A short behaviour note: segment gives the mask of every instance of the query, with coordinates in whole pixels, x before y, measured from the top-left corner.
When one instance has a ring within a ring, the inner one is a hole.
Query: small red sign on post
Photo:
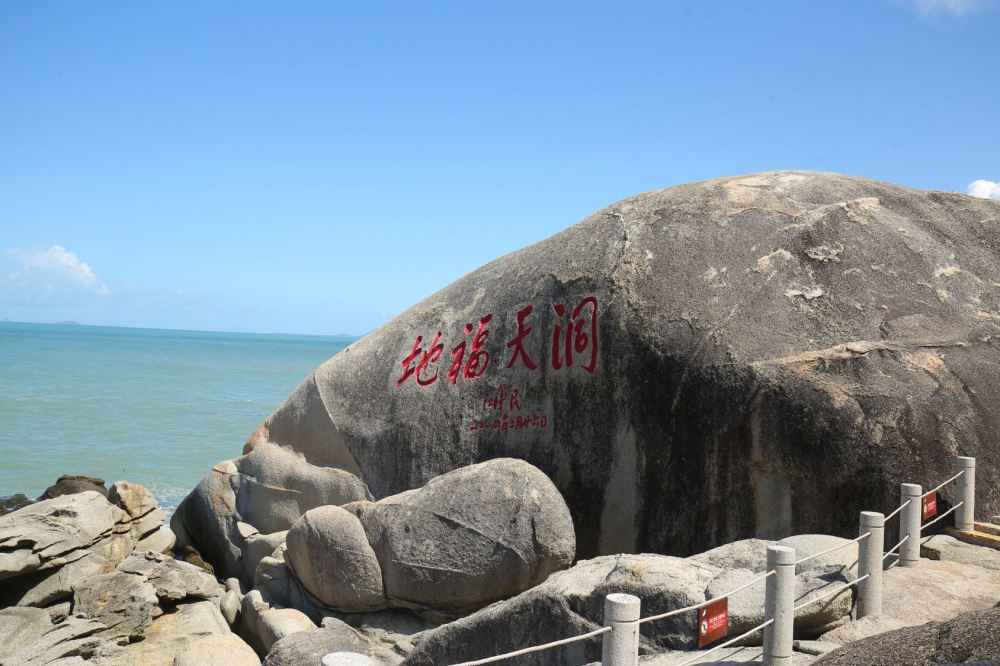
[[[934,492],[922,499],[922,520],[926,520],[936,515],[937,511],[937,492]]]
[[[723,598],[712,603],[704,605],[698,609],[698,646],[702,647],[727,636],[728,628],[728,598]]]

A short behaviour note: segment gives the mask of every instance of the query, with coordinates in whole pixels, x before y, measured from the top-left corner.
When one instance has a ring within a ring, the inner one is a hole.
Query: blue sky
[[[762,170],[797,168],[845,172],[918,187],[962,191],[1000,198],[1000,84],[1000,14],[995,3],[973,0],[737,2],[709,0],[686,3],[503,3],[5,2],[0,11],[0,318],[193,329],[312,333],[368,332],[423,297],[495,257],[551,235],[624,196],[672,184]]]

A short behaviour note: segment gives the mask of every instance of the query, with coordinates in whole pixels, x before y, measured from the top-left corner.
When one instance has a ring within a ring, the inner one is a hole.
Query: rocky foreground
[[[649,554],[603,556],[573,563],[574,533],[565,504],[547,477],[522,461],[501,459],[455,471],[401,496],[309,510],[279,537],[259,538],[240,565],[255,568],[251,582],[220,580],[193,549],[179,550],[156,502],[141,486],[120,481],[102,494],[103,486],[70,488],[65,494],[27,504],[0,517],[0,637],[0,665],[62,664],[192,666],[198,664],[316,665],[327,652],[348,651],[369,655],[375,665],[444,665],[487,656],[586,632],[601,626],[604,595],[623,591],[641,597],[644,616],[698,603],[743,585],[764,571],[767,540],[741,540],[686,558]],[[892,569],[886,573],[886,615],[852,623],[854,600],[850,590],[799,610],[795,619],[797,663],[807,663],[829,650],[824,663],[931,664],[940,655],[996,656],[990,642],[966,646],[963,639],[1000,630],[995,611],[963,616],[969,611],[989,609],[1000,601],[1000,553],[939,535],[929,540],[924,553],[935,558],[914,569]],[[697,644],[693,617],[681,616],[642,625],[641,662],[665,666],[690,657]],[[856,578],[857,546],[853,545],[812,560],[797,576],[796,605]],[[762,622],[763,581],[729,597],[731,636]],[[510,661],[515,664],[584,664],[600,660],[600,641],[587,641]],[[834,536],[804,535],[781,539],[803,557],[846,542]],[[760,655],[760,634],[725,652],[727,663],[751,661]],[[892,661],[896,642],[924,646],[924,661]],[[879,635],[906,627],[909,633]]]

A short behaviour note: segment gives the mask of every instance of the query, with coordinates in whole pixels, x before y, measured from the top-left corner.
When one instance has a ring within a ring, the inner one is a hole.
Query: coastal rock
[[[194,546],[222,577],[236,576],[244,580],[252,579],[253,571],[245,571],[240,560],[245,537],[240,531],[239,523],[244,523],[265,534],[287,530],[306,510],[329,504],[337,505],[372,497],[364,484],[356,475],[341,469],[314,465],[276,446],[262,446],[238,458],[218,464],[181,503],[171,518],[170,525],[177,537],[177,547]]]
[[[378,560],[390,604],[460,612],[509,597],[543,582],[551,574],[571,565],[576,548],[570,512],[555,486],[540,470],[521,460],[498,459],[452,471],[430,481],[425,487],[368,504],[347,506],[357,512]]]
[[[283,530],[269,534],[254,534],[244,539],[244,544],[241,550],[242,556],[243,569],[252,579],[255,574],[260,561],[266,557],[273,557],[275,550],[285,542],[288,531]]]
[[[230,631],[215,603],[206,600],[180,604],[154,620],[145,632],[142,640],[127,645],[101,644],[90,660],[94,666],[172,666],[176,657],[184,652],[190,645],[204,637],[212,635],[228,635]]]
[[[648,192],[618,202],[548,239],[491,262],[435,293],[323,364],[249,437],[244,452],[277,445],[311,465],[341,469],[362,478],[377,499],[415,488],[451,470],[500,456],[525,459],[554,480],[572,512],[580,557],[617,552],[695,553],[735,539],[809,533],[855,536],[859,510],[889,510],[896,505],[901,481],[933,486],[952,473],[956,451],[978,458],[981,479],[998,479],[996,377],[1000,368],[1000,203],[959,194],[916,190],[856,177],[801,171],[782,171],[706,181]],[[983,517],[1000,513],[1000,485],[987,482],[976,506]]]
[[[369,635],[333,618],[326,618],[322,628],[295,633],[276,642],[268,654],[264,662],[267,666],[297,666],[301,664],[318,664],[323,656],[332,652],[352,652],[368,656],[374,666],[399,666],[412,648],[405,640]]]
[[[116,565],[133,550],[135,543],[132,536],[128,514],[108,502],[105,497],[92,490],[38,502],[0,518],[0,581],[35,572],[57,568],[93,553]]]
[[[99,633],[110,639],[122,639],[139,638],[151,624],[154,618],[162,614],[156,594],[156,588],[142,577],[120,572],[113,572],[92,577],[74,589],[73,614],[97,621],[106,627]]]
[[[227,622],[231,626],[235,625],[237,621],[241,604],[241,599],[237,591],[231,590],[227,590],[221,598],[219,603],[220,607],[220,611]]]
[[[298,666],[302,664],[319,664],[323,656],[332,652],[356,652],[362,654],[368,654],[369,642],[362,636],[349,628],[345,631],[339,628],[314,628],[288,635],[275,642],[264,661],[264,666]]]
[[[58,660],[92,656],[105,639],[100,633],[107,628],[95,620],[71,616],[56,625],[51,622],[48,614],[44,609],[14,606],[0,609],[0,652],[0,663],[12,666],[41,666],[51,664]]]
[[[224,587],[212,576],[196,566],[154,552],[134,553],[118,566],[118,571],[140,577],[153,586],[157,599],[168,604],[174,604],[180,601],[190,599],[208,599],[221,596]]]
[[[733,570],[742,569],[757,573],[762,573],[766,570],[767,554],[767,547],[775,542],[753,538],[731,542],[689,557],[690,560],[707,564],[726,570]]]
[[[713,566],[679,558],[649,554],[606,556],[579,562],[570,569],[552,575],[542,584],[505,601],[494,603],[468,616],[423,633],[407,660],[407,665],[418,666],[458,662],[482,658],[590,631],[602,626],[605,595],[615,592],[633,594],[641,599],[644,617],[706,601],[705,588],[721,572]],[[641,654],[653,654],[669,649],[689,649],[696,646],[692,617],[674,616],[641,625]],[[516,664],[560,665],[570,663],[588,663],[601,659],[600,640],[573,643],[510,662]]]
[[[356,516],[337,506],[325,506],[309,510],[301,516],[287,533],[285,558],[301,584],[317,599],[330,608],[347,611],[362,611],[380,608],[385,605],[382,570],[362,525]]]
[[[161,525],[157,530],[139,540],[136,546],[136,550],[141,551],[149,551],[159,553],[166,553],[171,552],[174,547],[176,541],[176,537],[171,529],[166,525]]]
[[[118,481],[112,487],[108,495],[109,501],[125,511],[129,516],[134,538],[138,541],[150,536],[164,526],[165,513],[160,508],[152,494],[143,486],[125,481]]]
[[[18,493],[10,496],[0,497],[0,516],[6,515],[32,503],[32,501],[26,495]]]
[[[972,663],[979,664],[995,664],[1000,651],[1000,607],[986,610],[964,613],[946,622],[935,622],[913,627],[899,629],[854,642],[828,653],[814,663],[818,666],[844,666],[862,664],[873,666],[893,666],[900,663],[909,666],[936,666],[942,664]]]
[[[183,647],[174,658],[173,666],[203,666],[215,664],[222,666],[260,666],[260,660],[251,647],[234,634],[212,634],[198,639]]]
[[[10,606],[14,605],[44,607],[72,596],[74,588],[94,576],[114,571],[115,566],[105,558],[97,554],[84,552],[80,559],[71,561],[57,568],[46,569],[6,580],[0,587],[0,606]]]
[[[110,496],[103,479],[79,475],[64,474],[52,485],[47,488],[38,499],[41,500],[51,499],[65,495],[90,491],[95,491],[106,497]]]
[[[828,574],[842,574],[848,580],[854,580],[857,576],[857,566],[859,558],[859,548],[857,543],[849,543],[850,540],[834,536],[821,534],[805,534],[787,537],[778,541],[777,545],[794,548],[796,559],[813,558],[796,567],[796,573],[811,572],[817,575]],[[838,548],[831,552],[815,556],[833,548]]]
[[[256,588],[244,596],[240,612],[241,634],[258,652],[266,654],[277,640],[294,633],[315,629],[316,625],[302,612],[293,608],[282,608],[272,607]]]

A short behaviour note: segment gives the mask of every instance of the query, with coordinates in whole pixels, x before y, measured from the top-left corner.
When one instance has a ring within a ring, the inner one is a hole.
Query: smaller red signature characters
[[[510,387],[502,382],[496,391],[490,394],[483,400],[482,409],[485,411],[493,410],[502,412],[507,411],[513,412],[521,410],[521,403],[520,399],[521,389],[518,387]]]
[[[554,370],[560,370],[564,364],[568,367],[573,366],[575,356],[580,355],[585,364],[581,367],[588,373],[592,374],[596,371],[599,349],[598,324],[598,302],[595,296],[588,296],[580,301],[571,313],[563,335],[563,324],[555,324],[553,331],[551,362]],[[563,304],[555,304],[552,309],[561,320],[567,310]]]

